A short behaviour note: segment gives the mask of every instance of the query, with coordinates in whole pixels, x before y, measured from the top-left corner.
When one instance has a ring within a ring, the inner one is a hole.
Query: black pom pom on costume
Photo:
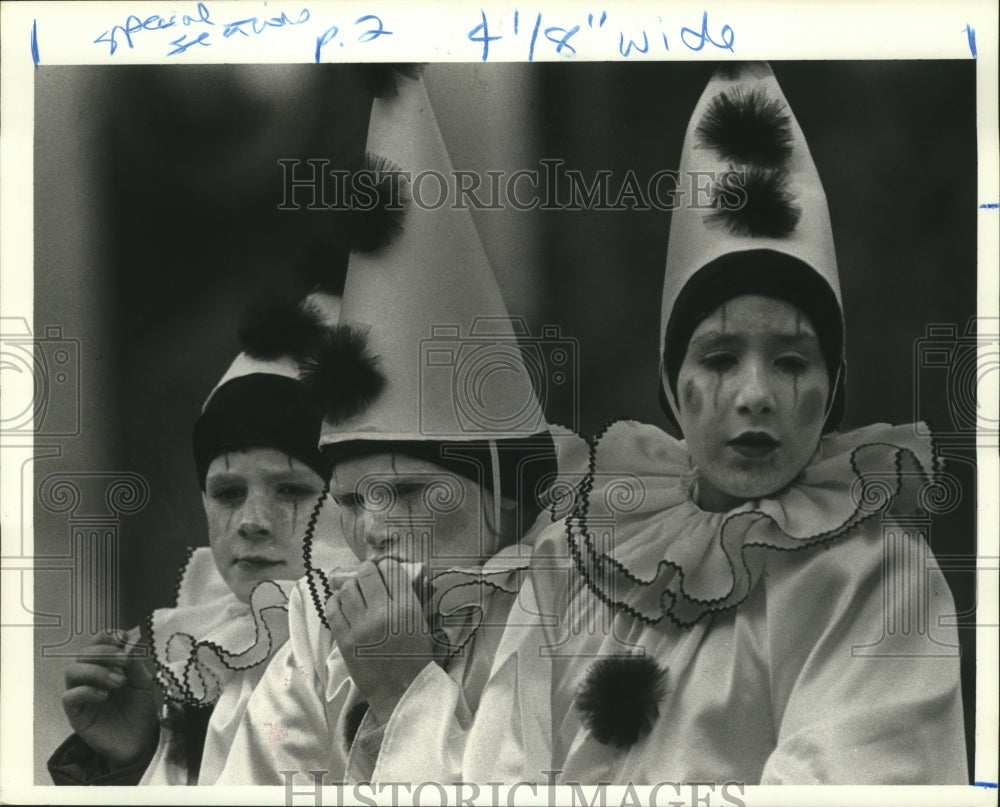
[[[749,91],[735,88],[715,95],[695,130],[697,146],[714,149],[720,158],[738,163],[777,166],[783,164],[791,153],[793,140],[790,117],[784,103],[777,99],[769,99],[760,87]]]
[[[401,79],[418,79],[422,73],[423,65],[416,63],[372,63],[361,66],[363,79],[374,98],[389,99],[394,98],[398,93],[398,84]]]
[[[327,329],[317,344],[316,349],[302,361],[302,381],[317,398],[328,421],[336,424],[364,410],[381,392],[387,380],[379,368],[379,358],[368,353],[366,333],[349,325],[338,325]]]
[[[592,664],[576,696],[576,707],[581,712],[584,724],[598,742],[622,749],[630,747],[651,731],[653,723],[659,715],[659,703],[664,698],[667,673],[649,656],[627,656],[600,659]]]
[[[410,200],[407,183],[399,168],[389,161],[376,155],[366,154],[361,168],[352,175],[351,202],[350,251],[364,253],[373,252],[387,245],[402,229],[402,222]]]
[[[730,171],[714,184],[713,200],[717,209],[709,215],[709,219],[722,222],[732,234],[781,238],[791,233],[799,222],[801,211],[787,187],[787,173],[781,169],[765,169],[754,166],[745,171]]]
[[[312,307],[279,295],[258,298],[244,310],[238,330],[238,337],[243,350],[254,358],[263,359],[274,359],[284,355],[298,357],[307,353],[322,335],[325,329],[318,312]]]
[[[362,700],[352,705],[345,716],[344,731],[344,735],[345,749],[349,752],[352,747],[361,724],[369,708],[369,704]]]

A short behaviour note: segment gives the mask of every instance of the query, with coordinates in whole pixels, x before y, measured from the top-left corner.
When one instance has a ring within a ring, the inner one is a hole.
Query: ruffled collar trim
[[[288,596],[296,581],[263,581],[254,588],[249,603],[243,603],[234,595],[216,568],[210,548],[202,547],[191,551],[178,581],[175,607],[156,610],[146,618],[158,680],[166,698],[175,702],[202,707],[212,705],[218,700],[226,683],[236,674],[266,665],[275,651],[288,639]]]
[[[695,474],[686,445],[656,428],[631,421],[617,421],[592,443],[590,468],[573,514],[566,521],[566,533],[574,564],[588,587],[603,601],[650,624],[667,618],[682,627],[694,624],[708,614],[736,607],[745,599],[762,574],[762,562],[768,551],[794,551],[839,539],[873,516],[887,512],[897,515],[935,509],[941,464],[930,439],[919,434],[915,424],[894,427],[882,424],[824,438],[809,465],[789,486],[771,497],[748,501],[727,513],[704,512],[691,500]]]
[[[450,660],[462,655],[483,626],[502,627],[485,621],[490,608],[496,608],[496,597],[502,597],[512,604],[518,594],[522,577],[527,571],[530,564],[530,551],[522,544],[516,544],[501,551],[481,567],[447,569],[431,575],[428,580],[429,604],[428,610],[432,620],[432,628],[444,646],[446,659]]]

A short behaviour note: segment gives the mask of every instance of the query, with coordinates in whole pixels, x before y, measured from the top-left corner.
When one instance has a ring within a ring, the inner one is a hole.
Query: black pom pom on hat
[[[386,159],[366,152],[362,167],[352,176],[351,199],[351,218],[349,244],[352,252],[367,253],[376,251],[389,244],[403,229],[403,221],[410,199],[405,179],[398,167]]]
[[[659,716],[659,705],[665,696],[667,673],[650,656],[629,656],[604,658],[592,663],[575,698],[576,707],[581,713],[584,724],[598,742],[621,749],[630,747],[651,731],[653,723]]]
[[[743,171],[731,171],[713,186],[713,201],[717,209],[709,215],[709,219],[723,224],[734,235],[762,236],[776,238],[785,237],[795,229],[801,216],[801,210],[795,203],[794,198],[787,185],[787,172],[782,169],[769,169],[752,166]]]
[[[270,295],[255,300],[244,310],[238,330],[238,336],[242,349],[251,356],[258,359],[274,359],[287,355],[298,358],[306,354],[326,330],[318,311],[307,303],[301,303],[280,295]]]
[[[313,352],[302,361],[302,381],[319,402],[327,420],[335,425],[362,411],[375,400],[384,388],[386,380],[379,366],[379,358],[368,353],[366,332],[349,325],[338,325],[326,329]]]
[[[769,99],[761,87],[748,90],[738,87],[717,94],[710,103],[695,131],[698,147],[713,149],[720,158],[737,163],[749,163],[773,167],[783,164],[791,154],[793,139],[790,116],[784,103],[777,99]]]

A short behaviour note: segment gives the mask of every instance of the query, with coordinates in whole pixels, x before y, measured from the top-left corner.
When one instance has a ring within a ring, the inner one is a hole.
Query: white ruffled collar
[[[844,535],[869,518],[892,508],[892,513],[926,509],[941,466],[929,438],[921,436],[913,424],[894,427],[882,424],[824,438],[810,463],[790,485],[771,497],[752,500],[726,513],[705,512],[692,501],[693,467],[686,445],[656,428],[630,421],[615,422],[593,443],[590,469],[573,514],[566,520],[566,533],[575,567],[591,590],[605,602],[651,624],[666,618],[682,626],[693,624],[709,613],[735,607],[745,599],[760,576],[763,557],[769,551],[793,551],[833,540]]]
[[[175,607],[156,610],[146,619],[158,678],[166,699],[190,705],[209,706],[217,701],[225,685],[237,672],[249,670],[266,664],[274,653],[288,638],[288,596],[296,581],[265,581],[254,587],[249,604],[241,602],[232,592],[218,571],[209,548],[201,546],[191,552],[179,579]]]

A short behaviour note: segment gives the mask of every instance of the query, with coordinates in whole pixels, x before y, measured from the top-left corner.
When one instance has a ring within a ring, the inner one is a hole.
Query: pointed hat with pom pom
[[[831,388],[827,426],[835,426],[842,408],[845,370],[842,300],[829,213],[825,193],[803,133],[769,65],[765,63],[742,63],[717,69],[697,103],[685,135],[679,170],[686,187],[698,188],[711,180],[711,199],[689,198],[672,212],[661,313],[661,398],[668,416],[672,416],[676,377],[693,329],[714,306],[740,294],[761,294],[788,299],[808,314],[818,332],[830,374]]]
[[[369,127],[367,164],[374,181],[362,183],[378,201],[359,218],[380,223],[380,231],[396,230],[389,238],[362,237],[350,259],[343,300],[339,345],[331,345],[318,357],[314,373],[319,384],[342,377],[345,365],[363,381],[361,399],[345,400],[335,394],[323,394],[327,414],[320,443],[332,449],[347,442],[469,442],[533,437],[547,428],[508,313],[469,210],[456,208],[450,191],[453,175],[452,165],[421,77],[398,75],[393,96],[375,99]]]
[[[316,448],[322,417],[321,409],[300,381],[300,364],[311,352],[328,327],[335,324],[339,316],[340,298],[318,291],[300,302],[280,298],[263,298],[247,308],[238,332],[242,349],[207,397],[194,427],[193,440],[198,478],[203,490],[209,465],[214,458],[225,452],[256,447],[278,448],[304,462],[325,479],[327,464]]]

